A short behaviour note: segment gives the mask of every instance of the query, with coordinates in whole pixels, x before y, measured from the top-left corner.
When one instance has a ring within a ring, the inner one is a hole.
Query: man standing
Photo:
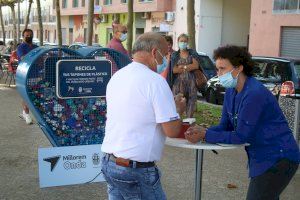
[[[119,24],[114,24],[113,27],[113,37],[109,43],[107,45],[108,48],[111,48],[126,55],[128,55],[128,53],[126,49],[124,47],[122,43],[124,41],[127,39],[127,30],[126,26]]]
[[[108,83],[106,96],[107,102],[107,118],[105,136],[102,146],[102,150],[105,154],[102,161],[102,171],[108,184],[108,194],[110,200],[125,199],[139,199],[148,200],[157,199],[162,200],[166,198],[160,182],[160,174],[159,170],[155,164],[156,161],[160,160],[165,142],[165,137],[177,137],[181,128],[181,121],[179,116],[185,109],[185,100],[182,96],[178,96],[174,99],[171,91],[165,79],[157,73],[157,66],[162,64],[168,51],[166,40],[159,33],[145,33],[138,38],[133,47],[133,62],[116,72]]]
[[[33,31],[30,29],[25,29],[22,34],[23,38],[23,42],[18,46],[17,50],[17,54],[19,62],[22,60],[25,55],[33,49],[37,47],[38,46],[32,43],[33,37]],[[26,124],[32,124],[32,120],[29,114],[29,109],[24,100],[22,100],[22,105],[23,111],[21,115],[22,117],[26,122]]]

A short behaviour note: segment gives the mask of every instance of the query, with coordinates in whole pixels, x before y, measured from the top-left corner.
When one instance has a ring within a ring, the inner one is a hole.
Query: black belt
[[[116,163],[117,165],[126,167],[135,168],[144,168],[153,167],[155,166],[155,162],[143,162],[133,161],[131,160],[118,157],[116,157],[112,154],[107,154],[105,155],[107,159],[112,161]]]

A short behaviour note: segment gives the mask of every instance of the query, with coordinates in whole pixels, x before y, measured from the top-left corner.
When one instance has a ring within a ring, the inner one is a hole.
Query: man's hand
[[[196,125],[191,127],[185,132],[185,137],[188,141],[192,143],[196,143],[202,140],[203,141],[204,141],[206,133],[206,128]]]
[[[180,114],[178,115],[182,115],[183,113],[186,109],[186,100],[183,95],[182,93],[178,93],[174,98],[177,111]]]

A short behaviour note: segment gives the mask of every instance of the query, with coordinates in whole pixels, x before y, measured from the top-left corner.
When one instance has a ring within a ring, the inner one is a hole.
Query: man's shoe
[[[30,124],[32,124],[32,120],[31,116],[23,111],[23,117],[22,115],[23,119],[27,122],[25,123],[29,125]]]

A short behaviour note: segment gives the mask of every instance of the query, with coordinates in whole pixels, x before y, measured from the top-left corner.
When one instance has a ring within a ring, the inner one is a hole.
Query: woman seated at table
[[[209,143],[215,143],[238,144],[248,143],[250,145],[245,147],[248,157],[249,175],[251,179],[248,189],[247,200],[255,200],[278,199],[281,193],[291,180],[297,170],[300,160],[300,155],[299,148],[288,125],[287,121],[280,108],[276,99],[271,92],[252,76],[252,72],[254,64],[249,53],[243,49],[235,46],[224,46],[215,50],[214,57],[220,82],[226,89],[221,120],[219,125],[211,127],[207,129],[199,126],[192,127],[187,130],[185,134],[187,140],[194,143],[203,140]]]

